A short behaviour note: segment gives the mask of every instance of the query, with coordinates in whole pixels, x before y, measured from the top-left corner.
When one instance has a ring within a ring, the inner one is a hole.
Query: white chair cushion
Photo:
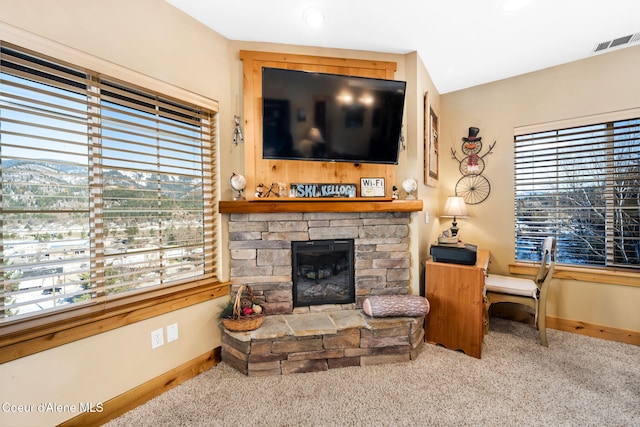
[[[538,288],[533,280],[514,277],[489,274],[485,279],[485,291],[532,297],[533,298],[537,298]]]

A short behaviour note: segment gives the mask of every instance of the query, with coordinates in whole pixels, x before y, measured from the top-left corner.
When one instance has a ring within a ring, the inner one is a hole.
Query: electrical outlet
[[[176,323],[169,325],[167,327],[167,342],[169,343],[174,341],[178,339],[179,335],[178,334],[178,325],[179,324]]]
[[[152,349],[154,349],[158,347],[163,345],[164,343],[163,329],[161,328],[159,329],[153,330],[151,333],[151,345]]]
[[[429,214],[426,210],[425,212],[425,224],[428,224],[429,222]]]

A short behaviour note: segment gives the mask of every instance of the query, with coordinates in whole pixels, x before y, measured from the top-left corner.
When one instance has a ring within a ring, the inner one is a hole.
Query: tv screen
[[[264,67],[262,71],[262,93],[263,97],[262,122],[263,138],[262,153],[264,159],[307,160],[364,163],[397,164],[406,86],[406,82]]]

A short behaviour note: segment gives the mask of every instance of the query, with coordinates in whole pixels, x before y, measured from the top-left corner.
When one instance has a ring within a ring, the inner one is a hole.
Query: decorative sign
[[[385,178],[361,178],[361,197],[385,197]]]
[[[340,183],[326,184],[298,184],[292,183],[291,188],[290,197],[303,198],[326,198],[333,197],[350,198],[356,196],[356,184],[344,184]]]

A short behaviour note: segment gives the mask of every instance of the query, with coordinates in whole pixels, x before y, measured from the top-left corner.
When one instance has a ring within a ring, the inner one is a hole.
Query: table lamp
[[[463,197],[457,196],[449,196],[446,202],[444,210],[441,217],[451,217],[453,218],[451,230],[451,236],[455,238],[458,234],[459,229],[457,226],[456,217],[470,217]]]

